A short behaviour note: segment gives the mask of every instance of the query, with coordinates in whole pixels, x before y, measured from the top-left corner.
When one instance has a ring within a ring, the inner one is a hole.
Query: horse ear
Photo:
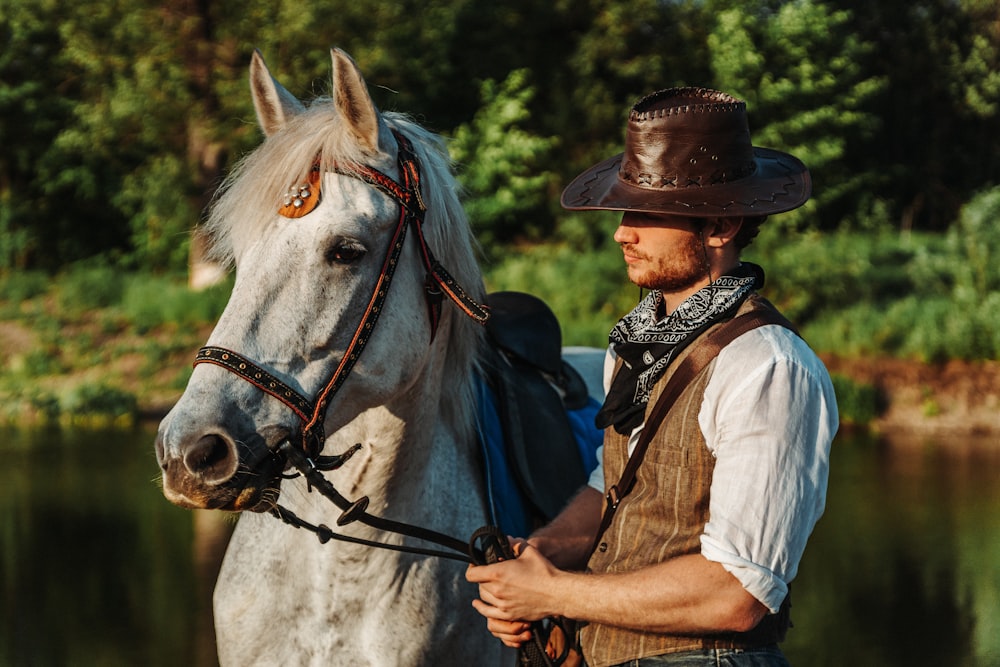
[[[253,102],[259,124],[265,135],[269,136],[279,131],[290,118],[304,110],[304,106],[278,82],[272,77],[259,50],[255,49],[251,61],[249,78]]]
[[[379,148],[379,117],[378,112],[369,94],[367,86],[361,73],[353,59],[345,52],[337,48],[332,48],[331,53],[333,65],[333,86],[335,103],[341,115],[351,128],[365,149],[370,152],[377,152]]]

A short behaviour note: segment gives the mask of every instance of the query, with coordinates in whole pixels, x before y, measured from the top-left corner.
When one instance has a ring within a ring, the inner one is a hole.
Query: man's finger
[[[488,619],[494,619],[504,621],[509,621],[511,620],[506,614],[496,607],[480,599],[473,599],[472,604],[479,613]]]
[[[512,550],[516,557],[520,557],[520,556],[526,548],[530,546],[530,545],[526,540],[522,539],[517,539],[516,541],[512,541]]]

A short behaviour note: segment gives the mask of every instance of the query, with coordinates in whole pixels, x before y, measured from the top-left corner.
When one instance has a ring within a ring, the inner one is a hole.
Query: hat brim
[[[793,210],[806,202],[811,194],[811,178],[805,165],[792,155],[771,149],[753,147],[756,169],[752,175],[731,182],[702,186],[657,189],[635,186],[618,178],[623,153],[598,163],[575,178],[563,191],[560,203],[567,210],[599,210],[630,211],[704,217],[724,217],[769,215]]]

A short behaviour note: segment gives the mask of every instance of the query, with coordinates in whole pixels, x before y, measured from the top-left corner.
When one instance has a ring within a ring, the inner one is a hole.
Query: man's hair
[[[737,248],[741,250],[751,244],[753,240],[758,234],[760,230],[760,226],[767,218],[766,214],[763,216],[744,216],[740,230],[734,238],[734,243]]]
[[[767,219],[766,215],[761,216],[742,216],[742,224],[733,241],[737,249],[741,250],[750,245],[759,232],[760,225]],[[696,232],[700,234],[705,228],[709,222],[720,220],[722,218],[692,218],[691,221]]]

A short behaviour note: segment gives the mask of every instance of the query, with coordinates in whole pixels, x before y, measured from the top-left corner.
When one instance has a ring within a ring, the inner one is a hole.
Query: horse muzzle
[[[162,476],[162,486],[165,497],[174,504],[189,509],[217,509],[229,511],[268,511],[276,502],[285,461],[264,444],[278,434],[262,433],[243,441],[238,441],[225,432],[212,432],[188,434],[172,444],[161,429],[156,441],[156,453]]]

